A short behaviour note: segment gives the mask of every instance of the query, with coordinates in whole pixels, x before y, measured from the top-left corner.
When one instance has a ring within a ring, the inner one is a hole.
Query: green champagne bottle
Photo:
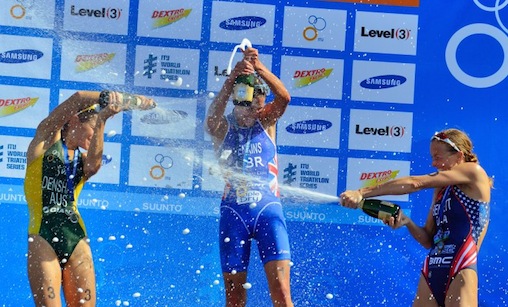
[[[383,220],[387,218],[394,217],[395,219],[398,217],[400,210],[400,206],[396,204],[387,201],[376,199],[364,199],[359,203],[359,208],[361,208],[363,212],[372,217],[377,218]]]
[[[240,75],[235,79],[235,83],[233,93],[233,104],[237,106],[250,106],[252,103],[254,91],[255,76],[253,73],[248,75]]]

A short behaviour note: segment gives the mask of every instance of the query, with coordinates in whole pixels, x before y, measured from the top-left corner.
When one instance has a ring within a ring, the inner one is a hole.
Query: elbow
[[[291,100],[291,97],[288,91],[285,91],[281,96],[280,94],[280,98],[286,106],[287,105],[290,103]]]
[[[215,124],[216,120],[214,120],[214,118],[209,116],[209,117],[206,118],[206,124],[204,126],[205,131],[209,134],[211,134],[217,129]]]
[[[86,179],[90,178],[96,174],[99,170],[101,166],[102,161],[101,160],[96,163],[87,163],[84,167],[84,171],[83,169]]]
[[[428,240],[426,240],[419,243],[426,249],[430,249],[432,246],[431,242]]]
[[[410,192],[415,192],[420,190],[424,188],[424,183],[415,176],[410,176],[409,179],[409,186],[411,190]]]

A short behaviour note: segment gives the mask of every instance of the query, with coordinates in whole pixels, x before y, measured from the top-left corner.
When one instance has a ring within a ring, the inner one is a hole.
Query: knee
[[[241,287],[236,286],[238,287],[233,287],[227,290],[226,293],[226,305],[231,307],[236,306],[234,307],[241,306],[245,306],[246,302],[246,291],[240,286]]]
[[[246,301],[246,291],[242,285],[241,283],[230,280],[226,281],[226,296],[227,306],[244,306],[244,305]]]

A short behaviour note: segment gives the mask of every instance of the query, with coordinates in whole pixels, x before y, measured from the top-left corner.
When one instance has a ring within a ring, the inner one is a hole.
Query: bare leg
[[[435,306],[437,307],[438,305],[425,279],[423,275],[421,273],[418,285],[417,292],[416,296],[413,302],[413,307],[431,307]]]
[[[243,286],[244,283],[246,283],[247,276],[247,272],[240,272],[235,274],[229,273],[223,273],[225,286],[226,302],[226,307],[242,307],[246,305],[247,296],[246,295],[246,291]]]
[[[82,239],[77,245],[67,263],[65,264],[63,272],[63,283],[64,295],[68,306],[73,306],[92,307],[96,305],[96,295],[95,274],[93,261],[89,244],[86,239]]]
[[[457,274],[451,283],[446,295],[445,302],[446,307],[473,306],[478,306],[478,277],[476,271],[469,269],[463,269]]]
[[[57,257],[53,249],[45,239],[37,235],[30,235],[29,237],[34,240],[28,244],[28,257],[27,261],[28,269],[28,276],[34,300],[35,306],[56,307],[61,307],[62,305],[60,294],[61,282],[61,268]]]
[[[277,260],[266,263],[264,267],[268,282],[268,284],[273,305],[273,306],[277,306],[292,307],[293,305],[291,298],[290,287],[290,271],[289,260]]]

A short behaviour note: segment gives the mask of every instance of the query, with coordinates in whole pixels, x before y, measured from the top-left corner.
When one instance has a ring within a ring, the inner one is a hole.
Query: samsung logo
[[[262,26],[266,23],[266,19],[261,17],[253,16],[242,16],[240,17],[236,17],[227,19],[219,24],[219,27],[226,30],[233,30],[231,31],[240,30],[246,30],[251,29],[258,28]]]
[[[377,76],[373,77],[363,80],[360,84],[361,87],[369,89],[381,89],[390,88],[402,85],[406,82],[407,78],[397,75],[380,75],[382,76]]]
[[[287,132],[295,134],[310,134],[320,132],[329,129],[332,125],[332,123],[328,121],[324,120],[305,120],[307,121],[302,121],[296,122],[287,126],[286,129]]]
[[[19,49],[17,50],[13,50],[0,53],[0,63],[24,63],[34,61],[39,59],[44,55],[43,52],[37,50],[27,49]]]
[[[187,118],[188,114],[187,112],[178,110],[163,110],[150,113],[140,118],[141,122],[148,124],[164,124],[175,123]]]

